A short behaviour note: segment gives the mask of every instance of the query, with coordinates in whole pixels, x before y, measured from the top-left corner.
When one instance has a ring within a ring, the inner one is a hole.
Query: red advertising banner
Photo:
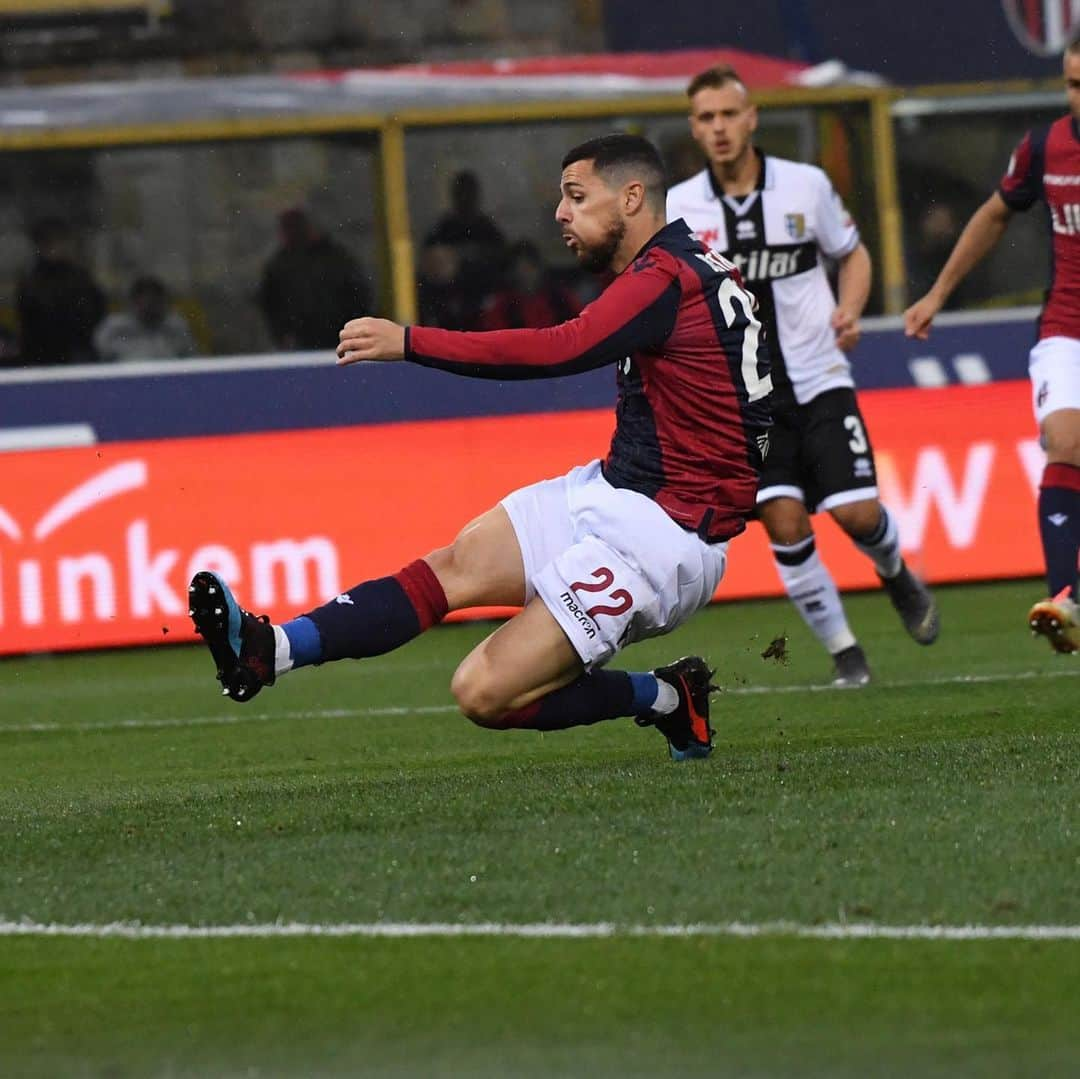
[[[391,572],[413,558],[451,541],[461,526],[511,490],[602,454],[611,436],[612,414],[606,410],[124,443],[3,455],[0,465],[0,654],[192,639],[186,604],[186,581],[197,568],[214,568],[236,585],[246,606],[279,619],[309,608],[366,578]],[[866,392],[860,399],[877,454],[882,498],[897,515],[909,561],[933,582],[1040,574],[1041,570],[1034,506],[1043,460],[1034,432],[1026,381],[932,390],[903,389]],[[728,574],[717,593],[720,600],[781,593],[762,530],[756,524],[732,543]],[[871,566],[828,521],[820,519],[820,546],[842,589],[874,586]]]

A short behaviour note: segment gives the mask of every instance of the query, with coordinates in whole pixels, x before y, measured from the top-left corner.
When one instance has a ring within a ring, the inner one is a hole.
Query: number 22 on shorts
[[[599,615],[619,616],[629,611],[633,605],[633,597],[625,588],[619,588],[608,593],[608,597],[618,605],[598,604],[586,609],[586,614],[594,619]],[[609,567],[601,566],[591,572],[591,576],[596,579],[595,582],[578,582],[571,584],[571,590],[580,596],[586,593],[598,593],[607,592],[614,582],[614,573]]]

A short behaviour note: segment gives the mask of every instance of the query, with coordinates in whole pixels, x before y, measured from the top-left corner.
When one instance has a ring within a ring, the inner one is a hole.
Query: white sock
[[[657,678],[658,691],[657,697],[651,706],[651,711],[661,715],[669,714],[675,710],[679,702],[678,691],[669,683]]]
[[[900,538],[895,518],[882,506],[880,523],[872,536],[865,540],[852,540],[858,549],[871,558],[879,575],[886,578],[895,577],[900,571],[903,563],[900,548]]]
[[[810,536],[796,544],[788,546],[771,544],[778,573],[789,597],[810,629],[830,654],[835,654],[855,644],[856,640],[848,625],[837,588],[829,571],[817,553],[814,537]]]
[[[293,661],[289,639],[280,625],[274,624],[273,627],[275,642],[274,668],[275,678],[291,670],[293,666]]]

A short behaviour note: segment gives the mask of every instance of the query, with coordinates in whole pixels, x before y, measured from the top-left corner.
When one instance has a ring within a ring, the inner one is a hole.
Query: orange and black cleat
[[[675,761],[707,758],[713,750],[712,736],[714,732],[709,724],[710,706],[709,696],[718,689],[711,682],[714,672],[702,657],[689,656],[652,671],[656,678],[672,686],[678,695],[679,700],[674,712],[662,715],[652,714],[636,718],[638,726],[655,726],[667,739],[671,758]]]
[[[1036,603],[1031,609],[1028,616],[1028,622],[1033,634],[1047,639],[1054,651],[1063,654],[1072,654],[1080,651],[1080,613],[1077,602],[1070,597],[1070,588],[1065,588],[1056,596]]]

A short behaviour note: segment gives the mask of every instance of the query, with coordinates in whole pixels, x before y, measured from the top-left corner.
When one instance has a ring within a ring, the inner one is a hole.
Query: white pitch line
[[[362,709],[334,709],[298,711],[279,713],[241,711],[234,714],[156,719],[135,719],[83,724],[67,724],[51,722],[39,722],[16,725],[0,726],[0,735],[8,733],[111,731],[143,729],[181,728],[191,726],[233,725],[256,722],[286,721],[304,721],[318,719],[373,718],[413,715],[457,713],[456,706],[438,705],[410,707],[403,706]]]
[[[483,937],[546,939],[675,938],[759,938],[782,937],[827,940],[915,940],[960,942],[1012,940],[1025,941],[1080,941],[1080,926],[884,925],[869,923],[842,923],[811,925],[784,922],[669,925],[629,925],[614,923],[353,923],[331,924],[283,922],[260,924],[211,925],[145,925],[131,922],[65,924],[24,921],[0,921],[0,937],[26,936],[124,939],[128,940],[171,939],[362,938],[440,938]]]
[[[1073,669],[1061,669],[1054,671],[1032,671],[979,675],[959,675],[940,678],[882,681],[873,681],[869,687],[886,689],[975,684],[985,684],[1042,679],[1070,678],[1080,676],[1080,667]],[[807,684],[791,686],[740,686],[721,689],[721,694],[742,695],[781,694],[828,691],[849,693],[853,687],[839,687],[828,684]]]
[[[79,724],[48,722],[0,725],[0,734],[114,731],[133,729],[159,729],[239,724],[257,722],[379,718],[414,715],[439,715],[456,714],[460,711],[453,705],[407,706],[346,709],[307,710],[277,713],[239,711],[233,714],[155,719],[135,719]],[[873,682],[870,688],[888,689],[959,685],[969,685],[1079,677],[1080,672],[1078,668],[1053,671],[1031,671],[1002,674],[962,675],[937,678]],[[721,690],[721,696],[750,696],[824,692],[853,693],[858,691],[848,687],[836,687],[829,684],[800,684],[781,686],[735,686]]]

